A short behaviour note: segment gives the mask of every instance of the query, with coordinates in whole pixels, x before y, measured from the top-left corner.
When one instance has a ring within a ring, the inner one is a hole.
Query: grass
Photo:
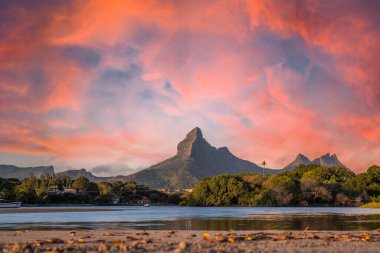
[[[359,206],[362,208],[380,208],[380,203],[376,202],[372,202]]]

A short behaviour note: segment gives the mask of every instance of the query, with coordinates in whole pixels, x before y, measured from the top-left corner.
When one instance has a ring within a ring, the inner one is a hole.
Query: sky
[[[175,154],[177,144],[193,127],[200,127],[206,140],[214,146],[228,146],[230,151],[241,158],[257,163],[265,160],[270,168],[282,168],[301,153],[312,159],[329,152],[336,153],[341,162],[356,172],[364,172],[369,166],[380,163],[380,14],[380,0],[315,1],[270,0],[266,1],[181,1],[130,1],[126,0],[60,1],[12,1],[0,0],[0,163],[23,166],[54,165],[57,171],[85,168],[99,174],[128,174],[156,163]]]

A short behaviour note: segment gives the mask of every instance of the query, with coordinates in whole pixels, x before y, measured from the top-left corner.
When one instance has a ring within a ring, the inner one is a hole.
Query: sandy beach
[[[205,252],[209,253],[218,252],[379,252],[380,244],[380,230],[374,231],[337,232],[333,231],[251,231],[183,231],[155,230],[143,231],[139,230],[95,231],[91,230],[69,231],[27,231],[0,231],[0,252],[76,252],[197,252]]]

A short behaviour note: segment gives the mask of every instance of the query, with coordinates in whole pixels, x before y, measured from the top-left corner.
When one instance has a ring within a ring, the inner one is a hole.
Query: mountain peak
[[[308,159],[306,156],[300,153],[300,155],[299,153],[296,157],[296,161],[298,159]]]
[[[309,165],[311,162],[308,157],[307,157],[301,153],[297,155],[294,161],[287,165],[283,170],[291,170],[296,167],[303,164],[304,165]]]
[[[179,143],[177,147],[177,155],[183,158],[187,158],[191,156],[194,144],[197,143],[201,142],[205,142],[201,129],[198,127],[196,127],[190,131],[186,136],[186,138]]]
[[[313,160],[313,163],[321,166],[330,167],[337,167],[348,168],[340,162],[336,154],[330,155],[330,153],[328,153],[320,157]]]
[[[326,167],[337,167],[348,168],[340,162],[336,154],[332,154],[332,156],[329,152],[311,161],[308,158],[302,154],[298,154],[295,160],[284,168],[283,170],[290,170],[302,164],[305,165],[313,164]]]
[[[203,136],[201,129],[198,127],[196,127],[190,131],[186,136],[188,139],[188,137],[201,138],[202,140]]]
[[[185,138],[178,144],[176,155],[146,169],[128,176],[125,180],[135,180],[137,183],[146,185],[152,188],[171,188],[175,189],[182,188],[192,188],[196,182],[207,176],[213,176],[222,174],[257,173],[273,174],[278,171],[262,168],[255,164],[246,160],[241,159],[232,154],[227,147],[216,148],[206,141],[199,127],[196,127],[187,133]]]

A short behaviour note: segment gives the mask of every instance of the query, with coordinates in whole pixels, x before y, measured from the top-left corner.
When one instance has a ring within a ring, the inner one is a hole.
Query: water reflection
[[[159,230],[163,229],[178,230],[304,230],[307,226],[309,230],[371,230],[380,228],[380,214],[359,215],[326,214],[324,215],[256,215],[249,218],[190,218],[170,220],[131,222],[50,222],[28,223],[6,223],[0,224],[0,230],[37,229],[43,230],[58,229],[62,230],[81,229],[97,230],[114,229],[146,229]]]

